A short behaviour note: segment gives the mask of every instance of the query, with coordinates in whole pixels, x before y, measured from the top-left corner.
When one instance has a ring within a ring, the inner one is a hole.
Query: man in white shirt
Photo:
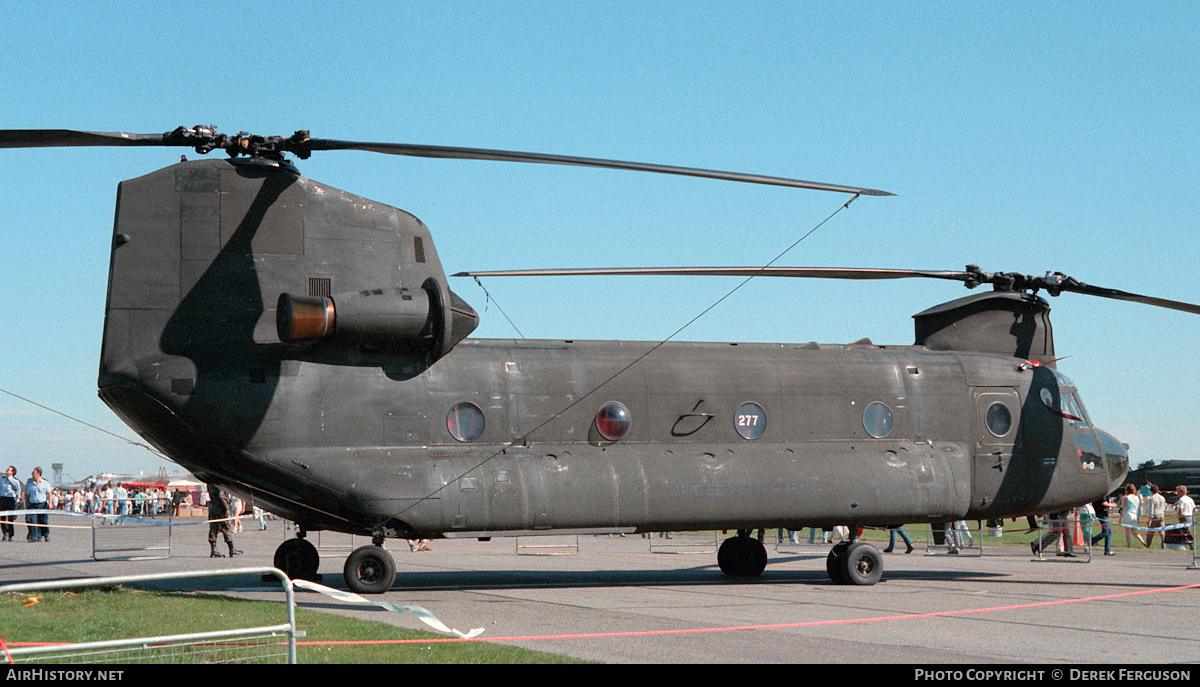
[[[1147,500],[1147,513],[1149,521],[1146,543],[1146,548],[1151,548],[1152,539],[1156,533],[1160,536],[1160,545],[1165,545],[1165,538],[1162,529],[1165,523],[1166,502],[1157,485],[1151,484],[1151,495]]]
[[[52,489],[50,482],[42,477],[42,471],[40,467],[35,467],[25,486],[25,497],[27,510],[49,510],[49,499]],[[28,532],[27,537],[28,541],[33,542],[43,541],[49,543],[48,514],[39,513],[35,515],[27,515],[26,519]]]
[[[1193,499],[1187,495],[1187,488],[1181,484],[1176,490],[1178,499],[1175,505],[1179,515],[1179,520],[1181,524],[1186,524],[1191,525],[1193,522],[1193,513],[1195,509],[1195,503]]]
[[[129,509],[128,492],[122,483],[118,482],[113,492],[114,504],[113,513],[122,516],[128,515]],[[117,524],[118,521],[114,520],[112,524]]]

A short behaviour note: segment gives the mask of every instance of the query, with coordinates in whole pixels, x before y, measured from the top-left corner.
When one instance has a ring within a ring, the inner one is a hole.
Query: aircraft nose
[[[1100,441],[1101,449],[1104,455],[1109,477],[1109,493],[1118,490],[1125,480],[1129,467],[1128,447],[1113,436],[1097,428],[1096,433]]]

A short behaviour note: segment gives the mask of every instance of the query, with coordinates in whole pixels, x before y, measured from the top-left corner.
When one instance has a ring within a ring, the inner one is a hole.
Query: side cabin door
[[[972,499],[972,509],[990,510],[994,507],[1001,508],[1012,505],[1011,501],[1016,495],[1011,489],[1013,473],[1021,471],[1013,463],[1014,448],[1017,444],[1018,422],[1021,415],[1020,399],[1016,389],[1008,387],[976,387],[972,390],[974,405],[976,445],[975,452]]]

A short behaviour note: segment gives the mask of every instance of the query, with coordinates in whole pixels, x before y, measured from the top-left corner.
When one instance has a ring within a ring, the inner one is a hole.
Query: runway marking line
[[[1193,590],[1200,588],[1200,583],[1182,586],[1127,592],[1098,596],[995,607],[865,618],[747,626],[669,630],[527,636],[495,637],[478,637],[470,639],[447,638],[395,640],[358,640],[314,642],[297,642],[297,646],[316,646],[441,643],[451,642],[510,641],[604,638],[649,636],[798,628],[848,624],[955,616],[991,612],[1019,610],[1078,603],[1101,601],[1142,595]]]

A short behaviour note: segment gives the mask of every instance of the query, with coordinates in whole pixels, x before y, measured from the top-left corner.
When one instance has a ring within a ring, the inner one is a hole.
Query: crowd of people
[[[1157,485],[1147,482],[1141,489],[1127,483],[1119,498],[1115,495],[1106,497],[1072,510],[1047,514],[1042,524],[1034,515],[1027,518],[1028,534],[1039,533],[1039,538],[1029,543],[1032,553],[1040,556],[1047,552],[1068,557],[1075,557],[1075,528],[1079,527],[1078,538],[1085,539],[1093,546],[1103,541],[1105,556],[1115,555],[1113,548],[1113,526],[1124,529],[1127,547],[1132,547],[1135,540],[1143,548],[1150,548],[1156,535],[1163,549],[1171,543],[1192,548],[1196,505],[1186,486],[1180,485],[1174,489],[1175,501],[1169,504]],[[954,554],[975,544],[967,522],[960,520],[933,526],[935,544],[946,546],[949,553]],[[810,528],[807,542],[812,545],[819,535],[821,543],[830,543],[835,539],[845,539],[848,535],[846,527]],[[901,525],[889,526],[889,542],[883,553],[894,552],[898,536],[905,546],[905,554],[915,551],[911,538]],[[785,534],[791,544],[800,544],[801,530],[780,530],[778,535],[782,541]],[[988,531],[999,534],[1005,528],[1002,521],[988,520]],[[1169,523],[1168,514],[1173,511],[1177,517],[1176,523]]]
[[[163,485],[139,483],[136,487],[121,481],[89,479],[78,487],[67,489],[55,487],[43,476],[40,467],[34,468],[31,477],[23,486],[16,477],[16,468],[10,465],[6,471],[7,485],[0,485],[0,498],[13,498],[13,503],[0,502],[0,509],[10,509],[20,505],[27,508],[31,504],[42,505],[45,509],[88,514],[96,514],[116,516],[165,514],[170,507],[171,498],[167,488]],[[30,493],[30,485],[37,483],[37,494]]]
[[[101,524],[119,524],[122,517],[151,517],[169,514],[179,517],[182,508],[194,505],[191,491],[184,489],[172,489],[163,484],[142,482],[132,483],[119,480],[89,478],[79,485],[68,489],[54,487],[43,475],[41,467],[33,468],[29,478],[23,482],[18,476],[16,466],[8,466],[0,483],[0,513],[17,510],[47,511],[24,516],[28,529],[27,540],[31,542],[49,542],[48,516],[51,510],[102,516]],[[240,498],[224,496],[228,504],[225,510],[230,534],[243,531],[242,517],[245,513],[245,504]],[[12,541],[16,533],[14,516],[0,515],[0,541]],[[253,507],[252,511],[260,530],[266,529],[267,512]],[[199,506],[208,508],[210,499],[210,491],[200,491]]]
[[[1191,536],[1190,527],[1194,521],[1196,505],[1185,486],[1179,485],[1175,490],[1176,499],[1173,506],[1168,506],[1166,499],[1157,485],[1148,482],[1139,489],[1132,484],[1126,485],[1123,493],[1117,502],[1108,504],[1111,509],[1114,505],[1120,514],[1120,523],[1125,529],[1127,547],[1132,545],[1132,539],[1137,539],[1145,548],[1150,548],[1156,533],[1160,539],[1160,546],[1165,546],[1167,538],[1166,521],[1167,511],[1173,508],[1178,518],[1177,524],[1187,526],[1178,529],[1187,536]],[[1146,532],[1146,537],[1142,538],[1142,532]]]
[[[1127,483],[1119,496],[1113,495],[1082,506],[1073,512],[1080,527],[1082,536],[1092,545],[1103,542],[1105,556],[1115,555],[1113,548],[1113,526],[1119,526],[1124,530],[1126,547],[1133,547],[1136,540],[1143,548],[1150,548],[1157,534],[1161,548],[1165,548],[1172,539],[1175,544],[1192,547],[1194,534],[1192,530],[1196,506],[1185,485],[1175,487],[1175,504],[1169,504],[1157,485],[1147,482],[1141,489]],[[1072,537],[1067,536],[1071,526],[1071,512],[1060,512],[1047,515],[1047,531],[1039,540],[1029,543],[1033,554],[1041,554],[1054,545],[1059,556],[1074,556]],[[1176,524],[1168,524],[1167,512],[1173,509],[1177,516]],[[1032,519],[1030,532],[1034,531]]]

